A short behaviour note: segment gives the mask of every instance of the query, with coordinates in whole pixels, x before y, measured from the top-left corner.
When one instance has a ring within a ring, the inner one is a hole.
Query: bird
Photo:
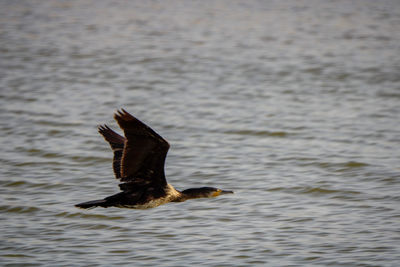
[[[105,208],[112,207],[136,209],[146,209],[153,208],[171,202],[182,202],[190,199],[201,198],[211,198],[226,194],[232,194],[233,191],[210,187],[192,188],[180,191],[167,182],[164,170],[165,160],[170,146],[168,142],[148,126],[135,117],[130,114],[124,109],[119,109],[114,114],[114,118],[124,133],[124,137],[118,134],[105,124],[98,127],[99,132],[109,144],[113,152],[113,162],[112,164],[115,177],[120,180],[119,188],[121,192],[107,197],[103,199],[89,201],[77,204],[74,206],[84,209],[89,209],[97,207],[101,207]]]

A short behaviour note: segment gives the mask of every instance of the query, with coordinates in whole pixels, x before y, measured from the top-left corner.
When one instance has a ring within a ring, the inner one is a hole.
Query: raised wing
[[[113,167],[114,173],[116,178],[119,179],[121,178],[121,161],[123,153],[124,145],[126,139],[120,135],[115,132],[106,125],[102,126],[99,126],[98,130],[99,132],[110,145],[112,149],[114,154],[113,163]]]
[[[164,188],[167,183],[165,178],[164,169],[165,160],[169,147],[169,143],[149,127],[139,120],[134,117],[123,109],[120,110],[114,116],[119,125],[124,132],[125,136],[125,140],[121,162],[121,167],[120,171],[121,179],[125,184],[120,185],[121,189],[125,191],[131,189],[145,186],[151,188]]]

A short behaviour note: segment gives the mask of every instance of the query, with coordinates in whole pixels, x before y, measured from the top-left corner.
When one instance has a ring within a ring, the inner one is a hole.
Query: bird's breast
[[[145,209],[154,208],[161,205],[171,202],[175,201],[181,197],[181,193],[175,189],[172,185],[168,184],[167,185],[165,189],[165,195],[161,197],[151,199],[151,196],[145,203],[129,204],[122,204],[118,205],[118,207],[135,209]]]

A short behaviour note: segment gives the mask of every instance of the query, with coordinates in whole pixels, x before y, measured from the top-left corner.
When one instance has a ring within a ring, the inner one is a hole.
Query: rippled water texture
[[[1,122],[0,261],[3,266],[333,266],[398,266],[400,259],[400,3],[396,1],[153,1],[6,1],[0,1],[0,116]],[[166,170],[169,182],[179,189],[202,186],[213,186],[235,191],[234,195],[169,204],[151,210],[107,209],[80,210],[72,206],[78,202],[105,197],[119,191],[111,167],[112,152],[96,130],[97,124],[106,123],[118,130],[111,114],[121,106],[150,125],[171,143]]]

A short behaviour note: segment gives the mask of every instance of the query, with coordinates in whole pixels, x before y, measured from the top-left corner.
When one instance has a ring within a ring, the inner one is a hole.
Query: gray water
[[[359,266],[399,266],[400,255],[400,3],[395,1],[85,1],[0,1],[0,60],[1,184],[0,265],[7,266]],[[117,108],[124,108],[148,124],[171,143],[166,165],[167,180],[178,189],[203,186],[212,186],[235,191],[234,195],[169,204],[151,210],[107,209],[80,210],[73,206],[79,202],[106,197],[119,191],[111,169],[112,152],[96,130],[97,125],[105,123],[118,130],[112,117]]]

